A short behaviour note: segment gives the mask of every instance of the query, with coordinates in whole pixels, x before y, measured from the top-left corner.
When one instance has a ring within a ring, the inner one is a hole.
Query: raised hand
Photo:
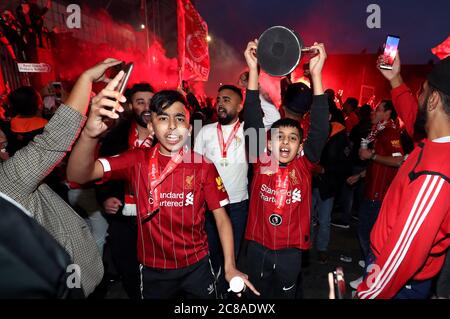
[[[105,73],[107,69],[113,66],[117,65],[121,63],[122,62],[113,58],[108,58],[93,67],[85,71],[84,74],[92,82],[98,82],[102,81],[107,83],[110,82],[110,79],[106,77]]]
[[[257,69],[257,65],[258,63],[256,55],[256,52],[258,41],[257,39],[254,40],[249,42],[245,51],[244,54],[249,69]]]
[[[313,46],[311,46],[311,49],[315,49],[318,50],[319,54],[310,59],[309,66],[309,70],[312,76],[320,76],[327,56],[324,45],[323,43],[319,43],[315,42]]]
[[[377,66],[380,71],[385,78],[390,81],[392,87],[395,87],[401,84],[403,81],[400,74],[401,68],[401,64],[399,54],[398,52],[393,62],[392,70],[381,69],[380,66],[384,61],[384,56],[382,55],[379,56],[377,62]]]
[[[124,71],[120,71],[114,79],[110,81],[106,87],[98,94],[92,98],[91,108],[87,122],[84,130],[87,135],[92,138],[96,138],[108,129],[108,125],[104,122],[104,118],[116,119],[120,116],[114,111],[122,112],[124,111],[123,107],[117,102],[125,102],[127,99],[116,90],[120,81],[124,75]]]

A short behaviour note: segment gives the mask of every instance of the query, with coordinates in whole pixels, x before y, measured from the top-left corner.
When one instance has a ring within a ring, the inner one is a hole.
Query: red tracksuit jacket
[[[368,274],[357,290],[357,296],[362,299],[384,298],[393,298],[410,280],[424,280],[432,278],[441,270],[445,257],[445,252],[450,245],[450,143],[438,143],[427,140],[423,140],[413,151],[399,170],[390,187],[385,197],[377,220],[371,233],[371,246],[375,256],[375,262]],[[417,102],[409,89],[404,84],[392,90],[392,98],[397,111],[405,123],[408,131],[411,135],[417,109]]]

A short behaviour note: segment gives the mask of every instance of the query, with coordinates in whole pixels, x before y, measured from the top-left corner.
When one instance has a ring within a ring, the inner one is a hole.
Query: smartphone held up
[[[121,71],[125,72],[119,83],[116,89],[122,96],[124,93],[130,78],[131,74],[133,70],[134,66],[133,62],[127,63],[123,62],[117,66],[112,70],[111,71],[116,74],[113,76],[115,76]],[[112,125],[114,121],[113,119],[107,118],[105,116],[104,120],[105,124],[109,126],[108,127]],[[114,112],[116,111],[111,106],[110,110]],[[113,99],[116,103],[120,103],[117,99]]]
[[[400,38],[397,36],[392,35],[388,35],[385,43],[384,46],[383,61],[379,64],[380,69],[391,70],[392,70],[393,65],[395,59],[397,55]]]

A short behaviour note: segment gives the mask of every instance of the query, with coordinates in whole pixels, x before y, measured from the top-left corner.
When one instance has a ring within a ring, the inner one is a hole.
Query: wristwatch
[[[370,158],[370,160],[375,160],[376,158],[376,153],[374,152],[372,152],[372,154]]]

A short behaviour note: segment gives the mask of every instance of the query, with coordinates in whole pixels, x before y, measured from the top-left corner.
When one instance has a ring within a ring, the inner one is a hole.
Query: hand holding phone
[[[93,138],[97,138],[108,129],[108,120],[112,122],[120,117],[116,112],[116,111],[120,113],[124,111],[123,107],[117,102],[125,102],[126,98],[117,91],[120,82],[125,74],[121,71],[116,77],[109,82],[105,88],[92,98],[89,115],[85,126],[83,130],[88,137]]]
[[[132,72],[134,67],[134,65],[132,62],[127,64],[123,63],[121,64],[121,68],[114,77],[116,77],[119,72],[123,70],[124,75],[121,78],[118,85],[117,85],[116,89],[120,95],[121,96],[123,95],[126,88]],[[110,98],[118,103],[120,102],[116,99]],[[114,111],[114,108],[110,108],[110,110]],[[118,70],[113,71],[114,72]]]
[[[380,69],[391,70],[392,70],[395,58],[396,58],[398,52],[398,48],[400,39],[398,36],[390,35],[388,35],[385,43],[384,48],[383,59],[379,65]]]
[[[129,63],[125,64],[122,69],[124,72],[125,73],[123,78],[122,79],[119,83],[119,87],[118,90],[122,96],[126,88],[132,72],[134,67],[134,63],[132,62]]]

